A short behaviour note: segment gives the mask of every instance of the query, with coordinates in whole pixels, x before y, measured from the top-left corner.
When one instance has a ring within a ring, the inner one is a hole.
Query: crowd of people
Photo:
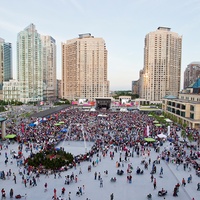
[[[17,156],[20,177],[25,187],[32,187],[36,186],[40,176],[39,170],[33,170],[30,166],[24,165],[26,158],[23,154],[23,150],[31,153],[46,150],[52,144],[57,145],[63,141],[92,141],[94,143],[89,152],[74,156],[73,167],[80,166],[80,162],[84,161],[93,162],[88,166],[88,170],[97,165],[101,160],[101,156],[104,157],[109,154],[112,160],[116,153],[119,153],[119,158],[116,165],[117,168],[123,168],[125,163],[129,163],[127,169],[127,181],[132,184],[132,179],[133,167],[130,163],[130,158],[135,156],[144,160],[144,164],[146,171],[151,164],[151,150],[154,149],[158,155],[157,159],[152,163],[151,180],[152,180],[154,189],[156,189],[156,180],[154,176],[156,173],[156,166],[162,160],[169,164],[173,164],[177,166],[178,171],[181,164],[184,171],[195,168],[197,175],[200,171],[200,166],[196,163],[194,158],[198,159],[200,156],[198,143],[196,143],[188,149],[187,143],[180,143],[179,140],[180,135],[177,132],[177,125],[171,123],[170,132],[168,134],[168,127],[164,126],[160,127],[155,126],[153,117],[139,111],[129,112],[92,111],[81,111],[77,108],[70,107],[55,114],[50,115],[45,118],[21,118],[19,124],[9,124],[6,130],[6,134],[16,134],[16,141],[18,144],[18,152],[11,151],[12,155]],[[161,133],[165,134],[170,141],[169,145],[160,152],[160,146],[166,139],[160,139],[156,136]],[[0,175],[1,179],[8,179],[13,177],[15,185],[17,181],[16,176],[12,171],[6,172],[2,171]],[[150,136],[158,141],[153,143],[144,141],[144,138]],[[65,178],[65,185],[76,179],[68,175]],[[195,141],[199,136],[198,130],[187,129],[186,130],[195,134]],[[9,142],[0,145],[0,149],[8,149]],[[5,165],[13,160],[5,154]],[[136,166],[136,174],[142,174],[143,170]],[[45,177],[52,174],[61,173],[58,171],[53,173],[46,170]],[[178,195],[178,182],[174,189],[174,196]],[[103,187],[103,180],[101,176],[99,178],[100,183],[100,187]],[[59,199],[55,191],[54,191],[53,199]],[[4,188],[2,190],[2,197],[6,196]],[[79,186],[78,193],[82,196],[82,191]],[[160,170],[160,176],[163,176],[163,167]],[[71,200],[71,193],[68,193],[68,199]],[[192,183],[191,175],[188,183]],[[150,128],[147,135],[147,126]],[[113,192],[110,198],[114,199]],[[124,170],[118,169],[119,172]],[[97,157],[94,159],[94,154]],[[199,191],[199,184],[197,189]],[[11,194],[13,195],[13,188]]]

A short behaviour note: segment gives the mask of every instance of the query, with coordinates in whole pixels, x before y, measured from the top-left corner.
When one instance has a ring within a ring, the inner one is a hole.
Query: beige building
[[[177,117],[183,124],[187,124],[188,127],[193,128],[199,129],[200,127],[200,79],[196,79],[198,80],[189,88],[188,88],[180,93],[178,98],[169,95],[162,99],[162,110],[173,115]]]
[[[42,60],[43,64],[43,73],[44,91],[44,100],[51,101],[51,100],[55,100],[57,97],[57,88],[56,69],[56,43],[55,39],[50,36],[45,36],[41,35],[41,39],[43,48],[42,54],[43,56]]]
[[[148,101],[161,101],[162,98],[167,95],[171,95],[178,96],[178,92],[180,91],[181,61],[182,43],[182,37],[175,33],[170,31],[170,28],[164,27],[159,27],[157,30],[146,35],[145,39],[144,56],[144,67],[140,79],[141,95],[140,97],[145,99]]]
[[[89,34],[80,34],[78,38],[72,39],[65,42],[67,43],[62,43],[62,87],[61,85],[62,91],[62,97],[69,100],[78,99],[84,99],[93,100],[97,97],[109,97],[109,82],[107,79],[108,74],[107,73],[107,51],[105,41],[101,38],[95,38]]]
[[[3,82],[3,100],[6,101],[21,101],[20,96],[20,85],[18,81],[16,80],[11,80]]]

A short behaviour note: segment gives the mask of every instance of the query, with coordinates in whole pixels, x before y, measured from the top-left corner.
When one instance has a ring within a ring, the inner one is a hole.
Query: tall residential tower
[[[180,90],[181,68],[182,39],[178,34],[170,31],[170,28],[164,27],[159,27],[157,30],[146,35],[145,39],[144,56],[144,64],[143,73],[141,77],[141,85],[142,93],[141,91],[142,96],[141,97],[151,101],[160,101],[164,96],[169,95],[177,96]]]
[[[43,100],[43,82],[42,49],[42,45],[40,36],[37,31],[34,24],[31,24],[18,34],[17,41],[17,78],[20,83],[20,98],[22,102],[37,101]]]
[[[62,98],[65,98],[69,100],[77,99],[82,98],[90,100],[94,100],[96,96],[97,97],[109,97],[109,82],[107,79],[108,74],[107,73],[107,53],[105,41],[101,38],[95,38],[89,34],[80,34],[79,37],[68,41],[66,43],[62,43],[62,86],[61,84],[62,92]]]
[[[56,67],[56,47],[55,40],[50,36],[41,36],[37,31],[34,24],[31,24],[18,34],[17,43],[17,80],[19,81],[20,101],[24,102],[28,102],[30,101],[35,102],[43,100],[55,100],[57,96]]]
[[[42,43],[43,49],[42,57],[43,65],[43,73],[44,91],[44,100],[49,100],[47,101],[55,100],[57,97],[57,88],[56,69],[56,43],[55,39],[50,36],[41,36]]]
[[[12,44],[10,43],[6,43],[4,39],[0,38],[0,70],[0,94],[2,94],[3,84],[4,81],[8,81],[12,79],[13,78],[12,65]],[[3,98],[1,97],[0,97],[1,100]]]

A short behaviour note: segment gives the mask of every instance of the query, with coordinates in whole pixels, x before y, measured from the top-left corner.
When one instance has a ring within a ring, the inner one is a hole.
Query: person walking
[[[186,182],[184,178],[183,177],[182,182],[182,184],[185,188]]]
[[[114,200],[114,195],[113,192],[110,196],[110,200]]]

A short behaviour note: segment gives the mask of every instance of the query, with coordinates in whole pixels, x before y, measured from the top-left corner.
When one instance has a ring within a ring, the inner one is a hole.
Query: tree
[[[185,139],[186,137],[186,132],[187,131],[183,130],[181,132],[181,137]]]
[[[183,125],[184,130],[187,126],[187,124],[185,122]]]
[[[189,142],[192,142],[194,138],[193,139],[193,134],[191,133],[189,133],[188,138]]]

